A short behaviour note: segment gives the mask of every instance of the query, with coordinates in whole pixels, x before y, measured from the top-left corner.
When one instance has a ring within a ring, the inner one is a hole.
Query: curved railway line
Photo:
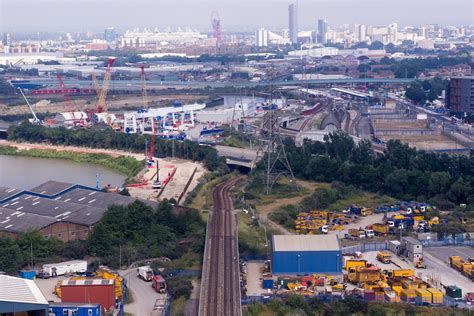
[[[232,178],[216,186],[213,191],[213,208],[207,224],[206,241],[203,264],[199,311],[199,316],[212,315],[221,315],[240,316],[241,312],[238,247],[237,234],[237,222],[236,215],[233,208],[233,202],[229,194],[230,190],[240,178]]]

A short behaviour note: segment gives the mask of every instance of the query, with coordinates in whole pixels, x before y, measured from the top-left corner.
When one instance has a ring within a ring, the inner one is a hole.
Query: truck
[[[78,273],[85,273],[87,270],[87,261],[83,260],[74,260],[70,261],[62,262],[58,263],[44,264],[42,268],[42,272],[46,273],[50,276],[53,277],[59,276],[67,274]]]
[[[374,230],[370,229],[365,229],[365,234],[367,238],[371,238],[375,237]]]
[[[391,254],[389,252],[383,251],[381,251],[377,253],[377,260],[385,264],[391,263]]]
[[[348,233],[352,236],[357,238],[362,239],[366,237],[365,231],[361,229],[349,229]]]
[[[376,235],[383,236],[387,235],[389,232],[389,226],[385,224],[379,223],[374,223],[376,224],[372,224],[372,229]]]
[[[153,270],[149,267],[151,266],[142,266],[137,268],[137,276],[147,282],[148,282],[152,281],[153,277]]]
[[[166,281],[165,280],[162,275],[158,274],[154,274],[152,280],[152,286],[155,290],[156,292],[161,293],[166,293],[167,287]]]

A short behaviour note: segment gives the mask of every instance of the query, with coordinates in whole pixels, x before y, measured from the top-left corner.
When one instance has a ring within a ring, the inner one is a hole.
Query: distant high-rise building
[[[268,32],[266,29],[262,28],[256,31],[256,45],[259,47],[263,47],[268,46]]]
[[[298,26],[297,9],[297,5],[295,4],[290,4],[288,10],[289,8],[289,36],[290,40],[293,44],[297,43],[298,37]]]
[[[104,40],[109,43],[113,43],[116,42],[117,36],[116,37],[116,32],[114,27],[110,27],[104,30]]]
[[[355,40],[359,42],[364,42],[366,41],[367,33],[367,25],[355,24],[354,28]]]
[[[398,25],[397,23],[393,23],[388,26],[389,36],[388,42],[395,43],[397,43],[398,39]]]
[[[317,38],[319,43],[326,44],[327,42],[328,25],[326,20],[322,19],[320,19],[318,20],[317,31],[318,29],[318,34]]]
[[[4,33],[3,40],[2,42],[4,46],[10,46],[12,45],[12,41],[10,33]]]
[[[466,76],[464,77],[452,77],[448,86],[446,93],[446,105],[450,110],[451,112],[464,115],[467,114],[474,114],[474,76]]]

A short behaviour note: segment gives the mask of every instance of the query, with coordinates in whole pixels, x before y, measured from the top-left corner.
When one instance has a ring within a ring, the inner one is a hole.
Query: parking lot
[[[449,256],[459,256],[466,261],[470,257],[474,257],[474,248],[467,246],[446,246],[444,247],[437,247],[425,248],[425,251],[438,259],[443,261],[449,264]]]

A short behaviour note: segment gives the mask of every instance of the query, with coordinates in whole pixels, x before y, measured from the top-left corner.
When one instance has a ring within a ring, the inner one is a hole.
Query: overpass
[[[227,87],[246,88],[272,86],[281,86],[320,85],[355,84],[407,84],[412,82],[416,79],[410,78],[346,78],[344,79],[318,79],[296,80],[282,80],[255,82],[246,81],[242,82],[229,81],[217,82],[195,81],[188,82],[186,81],[164,81],[153,79],[147,81],[147,89],[186,88],[222,88]],[[142,81],[138,80],[110,80],[109,90],[126,90],[141,91],[143,86]],[[71,87],[86,89],[93,89],[91,80],[68,79],[64,79],[64,84]],[[48,88],[56,87],[59,88],[56,78],[40,78],[36,79],[31,79],[28,83],[42,85]]]
[[[262,158],[258,156],[257,150],[243,148],[229,147],[231,146],[216,145],[214,148],[216,149],[219,156],[226,158],[226,164],[244,167],[251,169],[253,169],[258,161]]]

